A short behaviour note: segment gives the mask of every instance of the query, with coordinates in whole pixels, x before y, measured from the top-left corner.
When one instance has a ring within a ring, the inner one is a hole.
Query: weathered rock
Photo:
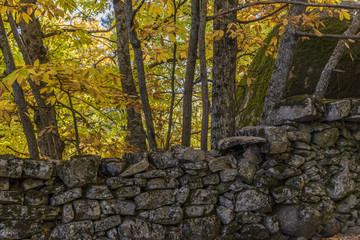
[[[111,188],[109,189],[116,189],[122,187],[135,185],[134,179],[122,178],[116,177],[112,177],[114,178],[109,178],[106,180],[106,184]]]
[[[43,181],[41,180],[31,179],[27,179],[22,182],[21,187],[22,187],[24,191],[28,191],[28,190],[40,187],[44,185]],[[6,190],[5,188],[4,190]]]
[[[259,223],[261,221],[262,217],[252,212],[248,211],[246,212],[239,212],[236,216],[236,220],[241,224],[246,224]]]
[[[279,230],[279,225],[275,218],[275,217],[270,216],[266,216],[265,218],[264,216],[263,224],[267,229],[271,235],[272,235],[278,232]]]
[[[202,178],[203,185],[206,186],[211,185],[215,185],[219,183],[220,181],[219,175],[217,174],[210,174]]]
[[[291,131],[287,133],[289,135],[287,135],[289,140],[295,142],[303,142],[307,144],[310,144],[311,140],[311,134],[307,132],[301,131]]]
[[[148,181],[146,187],[147,190],[164,189],[169,189],[178,188],[179,184],[179,182],[174,178],[155,178]]]
[[[100,160],[100,156],[80,156],[76,157],[72,157],[70,161],[61,163],[57,167],[57,174],[63,181],[68,188],[83,186],[90,183],[94,182],[97,177]]]
[[[121,200],[115,199],[111,200],[104,200],[100,202],[101,208],[101,212],[104,214],[115,214],[128,215],[130,216],[135,215],[135,210],[136,206],[134,202],[130,201]]]
[[[164,169],[177,167],[179,165],[179,161],[178,160],[174,158],[173,153],[169,152],[151,152],[149,157],[149,161],[158,169]]]
[[[47,160],[25,160],[24,163],[23,169],[23,173],[24,177],[31,177],[31,178],[47,180],[50,179],[53,173],[53,163]]]
[[[63,205],[62,218],[62,222],[64,223],[68,223],[74,220],[75,216],[75,214],[71,203],[70,203]]]
[[[258,240],[262,240],[269,239],[269,233],[268,231],[263,225],[259,224],[251,224],[249,225],[245,225],[242,229],[240,233],[241,238],[240,239],[244,240],[249,239]]]
[[[119,175],[122,177],[129,177],[134,175],[138,173],[146,171],[150,165],[147,159],[146,159],[132,165],[122,173]]]
[[[112,193],[106,185],[93,185],[86,187],[84,190],[84,197],[90,199],[100,199],[98,200],[107,199],[112,199],[113,197]]]
[[[219,196],[219,205],[222,206],[223,206],[232,210],[234,210],[234,208],[233,197],[230,198],[230,199],[226,197],[222,196]]]
[[[174,207],[164,206],[166,207],[161,207],[155,210],[150,210],[149,213],[149,221],[154,223],[166,225],[173,225],[178,224],[182,221],[183,217],[183,210],[179,207]]]
[[[222,182],[227,182],[234,181],[238,175],[238,170],[236,169],[227,169],[223,170],[219,172],[220,178]]]
[[[0,178],[0,190],[9,190],[10,187],[9,182],[9,178]]]
[[[73,240],[77,239],[86,240],[93,240],[94,234],[94,227],[92,221],[87,220],[89,221],[71,222],[73,223],[62,224],[57,226],[52,230],[51,234],[50,239],[55,240],[59,240],[66,239]]]
[[[101,213],[100,209],[100,205],[98,201],[94,200],[77,200],[73,202],[73,205],[75,213],[75,220],[95,220],[99,219]]]
[[[164,177],[166,176],[166,172],[162,170],[152,170],[145,172],[136,174],[135,177],[137,178],[141,178],[148,179]]]
[[[209,216],[213,211],[214,209],[214,205],[212,204],[210,205],[196,205],[188,206],[184,207],[184,217],[187,218],[196,218]]]
[[[244,182],[249,184],[252,183],[253,180],[256,172],[256,167],[252,161],[247,158],[243,158],[239,160],[238,165],[238,173],[240,177]]]
[[[340,100],[342,101],[338,101],[330,103],[326,103],[325,106],[325,114],[327,121],[333,121],[341,119],[346,117],[349,115],[351,108],[351,104],[350,100]]]
[[[117,240],[121,238],[119,236],[116,228],[111,228],[113,229],[108,230],[106,233],[107,238],[110,240]]]
[[[95,232],[98,232],[108,230],[115,227],[119,226],[121,223],[121,218],[119,215],[116,215],[112,216],[102,219],[98,221],[94,221],[94,226]]]
[[[199,176],[195,176],[185,175],[179,179],[180,185],[184,187],[186,187],[190,189],[195,189],[204,187],[203,186],[202,180]]]
[[[343,200],[339,203],[338,204],[336,208],[336,211],[342,213],[350,213],[352,209],[356,208],[355,207],[358,203],[359,202],[356,196],[354,195],[350,195],[345,199]]]
[[[191,205],[201,205],[216,204],[217,200],[218,193],[214,190],[201,189],[191,190],[188,204]]]
[[[40,191],[34,190],[30,190],[25,193],[25,204],[27,205],[34,206],[47,205],[48,203],[48,195]]]
[[[223,224],[229,224],[235,217],[235,213],[230,209],[223,206],[219,206],[216,208],[216,212],[219,219],[220,219]]]
[[[182,161],[201,161],[205,160],[205,152],[201,150],[194,150],[194,149],[190,147],[186,147],[180,146],[174,149],[175,158],[176,158]]]
[[[277,166],[270,168],[267,171],[268,174],[272,177],[279,180],[282,180],[302,174],[300,170],[296,168],[283,165],[277,165]]]
[[[209,163],[209,168],[211,172],[217,172],[225,169],[236,168],[236,164],[234,160],[236,160],[231,156],[222,156],[224,157],[220,157],[212,159]]]
[[[66,203],[70,202],[78,198],[82,197],[82,192],[81,188],[74,188],[62,193],[58,194],[54,196],[50,199],[50,202],[52,206],[62,205]]]
[[[265,126],[248,126],[250,127],[245,127],[238,132],[237,135],[242,136],[256,136],[265,138],[267,140],[267,144],[266,144],[261,148],[262,152],[268,152],[271,154],[278,154],[286,152],[289,142],[287,138],[287,135],[286,131],[282,129],[277,127]]]
[[[100,167],[101,171],[108,177],[116,177],[120,175],[125,169],[127,164],[126,161],[120,159],[114,158],[109,158],[107,159],[102,159],[102,161]]]
[[[41,231],[41,226],[39,223],[29,220],[5,220],[7,221],[2,221],[0,225],[0,239],[8,240],[9,239],[25,239]]]
[[[55,207],[47,206],[32,206],[12,205],[0,205],[0,219],[5,220],[54,220],[58,215],[60,211],[60,209]]]
[[[351,173],[349,172],[348,168],[344,167],[338,173],[334,175],[330,181],[328,188],[326,189],[329,197],[336,201],[346,197],[347,196],[353,192],[355,188],[355,183],[352,179]]]
[[[306,159],[303,157],[299,155],[294,155],[287,161],[285,162],[290,165],[295,167],[296,168],[300,167],[301,165],[305,163]]]
[[[145,160],[148,160],[148,153],[146,152],[142,153],[125,153],[123,157],[123,161],[124,160],[130,164],[135,164]]]
[[[255,190],[248,190],[241,192],[237,195],[236,200],[236,205],[235,210],[236,212],[247,211],[255,211],[260,210],[258,211],[266,212],[271,211],[271,209],[273,202],[270,196],[268,196]]]
[[[12,158],[7,159],[1,158],[0,161],[0,177],[21,178],[20,177],[22,176],[23,166],[24,165],[23,160],[17,159],[10,159]]]
[[[312,138],[313,143],[314,143],[323,148],[328,148],[334,146],[334,145],[339,137],[340,134],[338,129],[336,128],[332,128],[330,129],[326,129],[320,132],[317,132],[313,134],[313,140]]]
[[[245,136],[237,136],[235,137],[230,137],[223,139],[218,142],[217,149],[221,151],[226,150],[230,148],[246,145],[253,145],[262,143],[266,143],[266,139],[261,137]]]
[[[188,198],[190,194],[190,189],[185,187],[182,187],[177,190],[175,190],[175,192],[176,202],[180,204],[184,204]]]
[[[143,240],[165,240],[165,230],[163,226],[158,224],[150,223],[144,221],[136,218],[127,218],[118,228],[118,233],[120,237],[120,239]]]
[[[130,186],[126,187],[121,187],[117,189],[114,191],[114,195],[118,198],[132,198],[140,194],[141,190],[139,186]]]
[[[152,191],[144,192],[135,197],[135,202],[138,210],[139,209],[154,209],[165,205],[169,205],[174,203],[175,201],[174,191],[172,190],[154,190]]]
[[[180,166],[184,171],[195,170],[206,170],[208,169],[208,165],[207,162],[203,161],[195,160],[197,161],[185,161],[181,163],[180,162]]]
[[[312,237],[316,231],[316,230],[320,224],[320,213],[316,210],[310,207],[298,205],[284,205],[279,208],[277,213],[277,217],[279,222],[280,228],[282,232],[288,235],[298,237],[304,237],[308,239]]]
[[[320,233],[324,237],[331,237],[341,232],[341,228],[342,226],[340,222],[333,216],[330,219],[322,224],[322,228],[323,228]]]
[[[306,183],[304,190],[304,194],[309,194],[319,196],[324,196],[326,193],[325,189],[324,184],[318,183],[320,182],[311,182],[307,184]]]
[[[200,240],[206,239],[209,240],[214,240],[218,236],[220,229],[220,223],[219,219],[216,218],[216,216],[208,216],[210,217],[200,218],[193,218],[184,220],[180,226],[181,231],[185,239]]]
[[[43,187],[40,191],[44,192],[46,194],[58,194],[64,191],[65,190],[65,186],[61,183],[56,183],[53,185]]]
[[[0,191],[0,203],[5,204],[10,204],[14,203],[21,204],[24,202],[24,192],[16,190],[12,191]]]
[[[300,193],[297,189],[290,187],[279,187],[272,190],[272,195],[276,203],[281,203],[287,200],[290,200],[298,196]]]

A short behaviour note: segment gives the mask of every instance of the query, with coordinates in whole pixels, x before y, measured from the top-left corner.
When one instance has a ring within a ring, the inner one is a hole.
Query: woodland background
[[[355,5],[343,5],[337,0],[262,1],[250,0],[124,0],[79,0],[0,0],[0,72],[4,74],[0,78],[0,154],[62,159],[77,154],[97,154],[103,157],[112,157],[135,151],[158,148],[167,149],[171,146],[179,144],[207,150],[214,147],[219,140],[235,134],[235,117],[238,107],[235,88],[241,87],[240,80],[244,78],[248,87],[255,79],[247,76],[248,67],[259,47],[267,46],[265,54],[276,58],[275,68],[264,108],[264,116],[282,96],[283,88],[273,78],[280,80],[288,77],[291,54],[298,39],[305,41],[311,37],[329,37],[339,39],[339,44],[330,60],[330,73],[334,59],[359,38],[356,34],[359,26],[360,16],[356,11],[359,7]],[[324,25],[321,19],[324,15],[352,22],[345,35],[326,36],[318,29]],[[276,26],[280,28],[279,34],[264,42],[268,34]],[[322,99],[323,93],[317,88],[314,96]]]

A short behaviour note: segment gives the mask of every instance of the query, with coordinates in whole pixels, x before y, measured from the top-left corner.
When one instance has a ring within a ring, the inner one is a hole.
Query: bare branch
[[[47,38],[52,36],[59,35],[65,32],[72,32],[81,31],[85,32],[89,34],[98,33],[106,33],[112,31],[115,27],[115,25],[114,25],[108,29],[102,30],[90,30],[78,29],[76,28],[72,29],[64,28],[66,29],[57,30],[53,32],[45,34],[43,34],[43,38]]]
[[[360,39],[360,35],[350,35],[332,34],[322,34],[322,36],[319,36],[314,33],[310,33],[298,31],[297,30],[296,35],[299,37],[303,37],[320,38],[324,38],[341,39],[351,39],[358,40]]]
[[[242,24],[246,24],[259,21],[263,20],[274,15],[282,10],[288,6],[288,4],[285,4],[285,5],[279,8],[273,12],[269,14],[255,19],[243,21],[239,20],[238,19],[237,23]]]

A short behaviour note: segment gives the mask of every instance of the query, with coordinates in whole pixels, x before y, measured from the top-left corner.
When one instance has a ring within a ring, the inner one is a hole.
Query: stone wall
[[[190,148],[176,147],[170,152],[152,152],[140,154],[128,154],[122,159],[101,159],[96,156],[79,156],[63,162],[46,160],[30,160],[6,156],[0,157],[0,239],[102,239],[166,240],[189,239],[193,240],[270,239],[319,239],[341,233],[346,234],[360,234],[360,175],[359,154],[360,124],[342,119],[327,122],[325,118],[309,122],[298,122],[299,117],[278,126],[247,127],[238,132],[238,136],[220,141],[217,150],[206,153]]]

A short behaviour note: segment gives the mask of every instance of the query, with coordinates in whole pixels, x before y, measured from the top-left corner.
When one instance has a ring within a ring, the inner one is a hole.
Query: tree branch
[[[273,12],[269,14],[255,19],[243,21],[239,20],[238,19],[237,23],[242,24],[246,24],[259,21],[263,20],[274,15],[282,10],[288,6],[290,4],[285,4],[285,5],[279,8]]]
[[[115,24],[108,29],[102,30],[92,30],[76,29],[66,29],[57,30],[53,32],[45,34],[43,34],[42,38],[47,38],[53,36],[62,34],[64,32],[70,32],[83,31],[89,34],[96,33],[106,33],[111,31],[115,28]]]
[[[319,36],[314,33],[309,33],[300,31],[296,31],[296,35],[299,37],[305,37],[320,38],[324,38],[341,39],[351,39],[358,40],[360,39],[360,35],[350,35],[332,34],[322,34],[322,36]]]

